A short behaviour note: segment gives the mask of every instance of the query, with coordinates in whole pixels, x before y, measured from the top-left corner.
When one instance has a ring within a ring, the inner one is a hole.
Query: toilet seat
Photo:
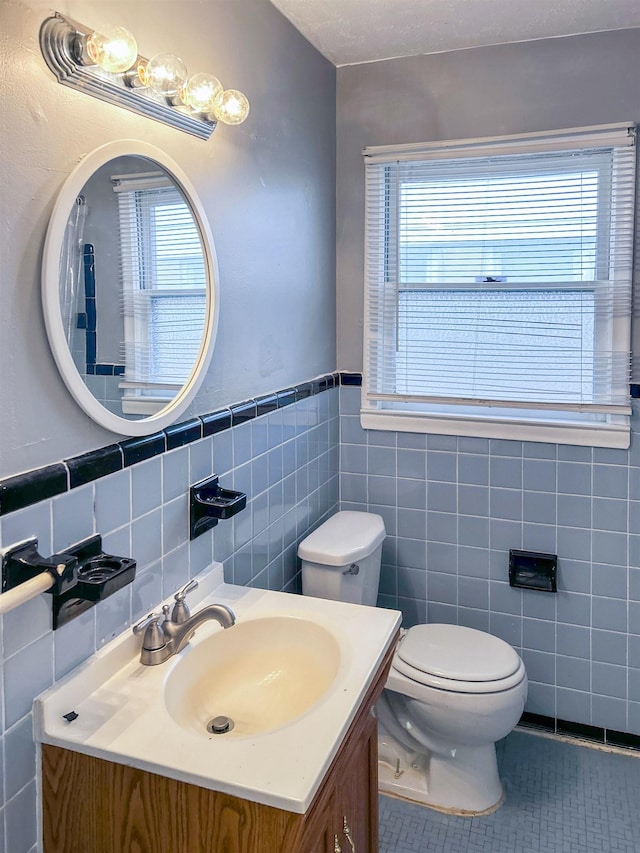
[[[391,667],[413,681],[426,686],[458,693],[494,693],[509,689],[520,683],[525,676],[524,664],[514,649],[502,640],[487,633],[462,626],[438,624],[412,626],[399,644]]]

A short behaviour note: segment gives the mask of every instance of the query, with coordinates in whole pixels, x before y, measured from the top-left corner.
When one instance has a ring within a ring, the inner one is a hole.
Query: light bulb
[[[245,95],[241,91],[230,89],[224,91],[218,105],[213,108],[213,115],[217,120],[230,125],[236,125],[242,123],[248,116],[250,107],[249,102]]]
[[[222,85],[218,79],[210,74],[203,73],[199,73],[192,76],[187,82],[181,93],[181,98],[183,102],[197,112],[204,112],[211,111],[219,102],[223,93],[223,89]]]
[[[178,94],[186,82],[188,74],[184,62],[177,56],[167,53],[158,54],[137,70],[143,85],[150,88],[155,92],[170,97]]]
[[[86,52],[92,63],[99,66],[105,70],[114,73],[121,73],[134,66],[138,53],[137,43],[133,35],[123,27],[113,25],[104,27],[101,32],[95,32],[86,40]]]

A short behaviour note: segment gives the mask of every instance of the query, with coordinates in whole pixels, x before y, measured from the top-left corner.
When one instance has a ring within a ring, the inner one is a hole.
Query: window
[[[631,290],[635,165],[634,132],[625,126],[465,143],[366,149],[366,274],[365,341],[362,419],[363,427],[612,446],[628,446]]]
[[[122,265],[125,377],[121,385],[124,389],[122,404],[124,412],[130,414],[152,414],[163,408],[185,384],[196,362],[203,337],[206,314],[206,270],[199,231],[190,208],[179,190],[163,173],[156,172],[112,177],[118,200]]]

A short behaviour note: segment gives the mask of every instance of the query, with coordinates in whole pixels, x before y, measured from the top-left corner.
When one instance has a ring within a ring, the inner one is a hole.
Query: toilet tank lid
[[[332,516],[302,541],[298,549],[298,556],[305,561],[334,566],[347,565],[370,555],[384,540],[386,533],[383,518],[379,515],[365,512],[349,511],[341,511]]]

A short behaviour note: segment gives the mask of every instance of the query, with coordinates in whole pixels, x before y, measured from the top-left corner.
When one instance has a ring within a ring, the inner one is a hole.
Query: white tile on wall
[[[131,483],[132,469],[125,469],[95,481],[95,521],[96,531],[103,535],[124,525],[129,524],[132,516],[131,503]]]
[[[28,507],[0,518],[1,542],[4,549],[33,538],[37,539],[40,553],[49,556],[52,552],[52,538],[51,501],[46,501]]]
[[[36,640],[4,660],[3,672],[4,702],[4,726],[10,727],[30,712],[33,698],[53,684],[53,635],[50,633]]]
[[[40,595],[18,608],[4,614],[1,619],[2,625],[2,652],[4,657],[8,657],[23,649],[30,643],[46,634],[50,631],[51,619],[51,601],[48,595]]]
[[[32,781],[35,775],[36,765],[36,751],[33,739],[33,724],[32,715],[28,714],[6,731],[3,738],[4,750],[4,795],[3,800],[9,800]]]
[[[6,841],[6,853],[28,853],[36,842],[37,826],[35,819],[37,798],[35,780],[33,780],[10,800],[6,802],[4,809]]]
[[[91,608],[71,622],[58,628],[54,633],[54,680],[59,680],[90,656],[96,650],[96,608]]]
[[[53,540],[52,547],[56,553],[63,552],[66,548],[79,542],[91,536],[95,532],[94,521],[94,484],[90,483],[55,497],[52,501]]]

